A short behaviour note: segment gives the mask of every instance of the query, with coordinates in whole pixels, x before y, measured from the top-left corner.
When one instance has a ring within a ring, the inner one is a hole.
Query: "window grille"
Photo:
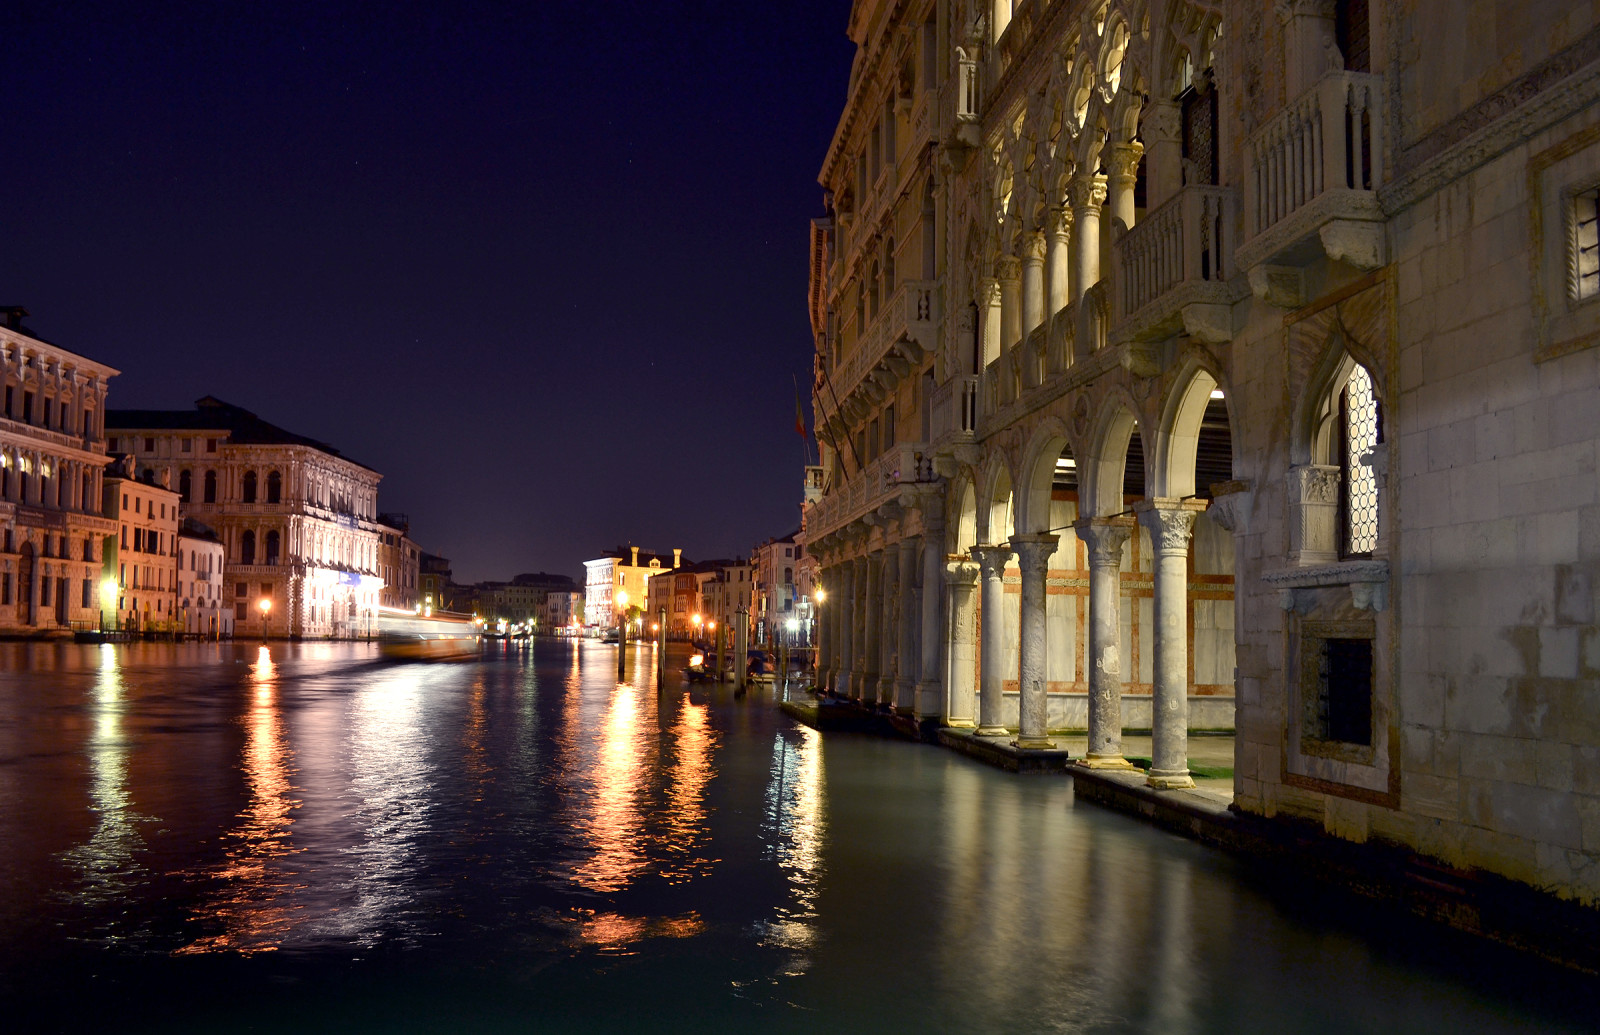
[[[1600,294],[1600,185],[1574,195],[1572,199],[1571,218],[1570,295],[1573,301],[1583,301]]]
[[[1376,475],[1370,464],[1370,456],[1380,439],[1379,416],[1370,376],[1363,366],[1356,365],[1342,394],[1341,407],[1344,426],[1342,468],[1343,501],[1345,513],[1345,555],[1350,556],[1369,556],[1376,547],[1378,532],[1378,496]]]

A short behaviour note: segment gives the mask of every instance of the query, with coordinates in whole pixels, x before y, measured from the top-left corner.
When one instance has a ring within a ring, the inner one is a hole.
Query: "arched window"
[[[257,499],[257,489],[258,479],[255,471],[247,471],[243,477],[242,488],[242,502],[254,504]]]
[[[793,575],[792,568],[786,567],[784,570],[784,575],[783,580],[785,584],[792,583],[793,581]]]
[[[1379,515],[1379,486],[1375,464],[1383,439],[1382,416],[1370,373],[1361,365],[1351,363],[1349,372],[1326,399],[1313,442],[1313,463],[1339,469],[1338,529],[1337,553],[1344,557],[1364,557],[1372,555],[1378,543]]]
[[[266,502],[270,504],[276,504],[281,502],[281,474],[276,470],[270,470],[267,476],[266,487]]]
[[[265,563],[270,565],[279,563],[280,547],[280,536],[278,530],[268,530],[265,535]]]
[[[182,469],[179,475],[179,490],[180,500],[183,504],[191,502],[192,480],[192,472],[188,469]]]
[[[895,257],[896,245],[894,237],[889,237],[886,243],[884,253],[884,276],[883,293],[886,300],[892,296],[895,288],[896,275],[895,270]]]
[[[247,530],[242,533],[241,539],[240,558],[242,564],[250,565],[255,563],[256,547],[256,537],[254,531]]]
[[[217,483],[216,472],[212,470],[205,471],[203,486],[203,499],[205,503],[215,503],[217,496]]]
[[[876,318],[880,309],[881,293],[881,275],[879,263],[874,259],[870,271],[868,289],[868,312],[869,318]]]

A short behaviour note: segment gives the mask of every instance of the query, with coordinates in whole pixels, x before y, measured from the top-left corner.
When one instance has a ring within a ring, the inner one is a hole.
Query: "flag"
[[[796,406],[795,425],[795,429],[798,435],[803,439],[807,438],[805,419],[796,383],[795,392],[795,402]]]

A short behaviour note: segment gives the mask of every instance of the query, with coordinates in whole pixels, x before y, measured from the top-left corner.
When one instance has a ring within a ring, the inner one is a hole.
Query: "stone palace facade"
[[[188,411],[112,410],[107,419],[112,450],[132,457],[140,473],[176,490],[185,515],[214,530],[224,545],[226,560],[223,600],[233,611],[235,635],[352,638],[373,636],[383,582],[378,572],[384,526],[378,522],[377,495],[380,473],[340,455],[334,447],[279,428],[243,409],[207,396]]]
[[[1600,466],[1600,14],[1586,4],[1333,0],[856,0],[847,29],[858,47],[846,104],[821,171],[828,213],[813,223],[810,304],[817,348],[814,408],[826,482],[800,537],[821,568],[820,678],[836,692],[934,726],[1042,749],[1063,729],[1088,731],[1087,767],[1124,768],[1123,730],[1152,731],[1151,787],[1189,787],[1187,739],[1192,729],[1234,730],[1236,808],[1311,821],[1341,839],[1381,841],[1593,903],[1600,902]]]

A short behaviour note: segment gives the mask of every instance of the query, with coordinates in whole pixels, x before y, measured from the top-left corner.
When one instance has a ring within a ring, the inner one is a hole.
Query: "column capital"
[[[976,586],[980,572],[980,566],[974,561],[962,558],[947,560],[945,566],[947,583],[954,587],[970,588]],[[960,555],[951,555],[956,558]]]
[[[1042,232],[1035,232],[1025,235],[1023,245],[1023,256],[1021,261],[1023,265],[1043,263],[1046,252],[1046,235]]]
[[[1020,279],[1020,260],[1013,256],[1003,255],[996,262],[996,280],[1001,283],[1016,281]]]
[[[1107,195],[1107,178],[1103,173],[1074,178],[1068,185],[1067,194],[1070,206],[1075,211],[1097,211],[1105,202]]]
[[[986,544],[972,546],[971,551],[972,558],[979,565],[983,578],[992,578],[1001,576],[1013,550],[1009,544]]]
[[[1191,499],[1158,499],[1139,500],[1134,506],[1138,520],[1150,533],[1154,551],[1159,554],[1185,553],[1188,549],[1196,516],[1206,508],[1207,501]]]
[[[1110,518],[1094,518],[1077,521],[1073,526],[1078,536],[1087,547],[1091,569],[1120,565],[1123,550],[1136,524],[1131,517],[1122,516]]]
[[[1073,223],[1073,213],[1070,207],[1064,205],[1059,207],[1052,207],[1049,211],[1047,218],[1046,225],[1050,234],[1058,238],[1065,238],[1070,234]]]
[[[1114,181],[1119,181],[1122,186],[1131,185],[1136,178],[1138,164],[1144,152],[1144,145],[1138,141],[1130,141],[1125,143],[1113,144],[1109,150],[1109,178]]]
[[[1046,533],[1013,534],[1009,541],[1010,549],[1018,555],[1020,567],[1025,574],[1044,571],[1049,558],[1054,552],[1059,541],[1059,536]]]

